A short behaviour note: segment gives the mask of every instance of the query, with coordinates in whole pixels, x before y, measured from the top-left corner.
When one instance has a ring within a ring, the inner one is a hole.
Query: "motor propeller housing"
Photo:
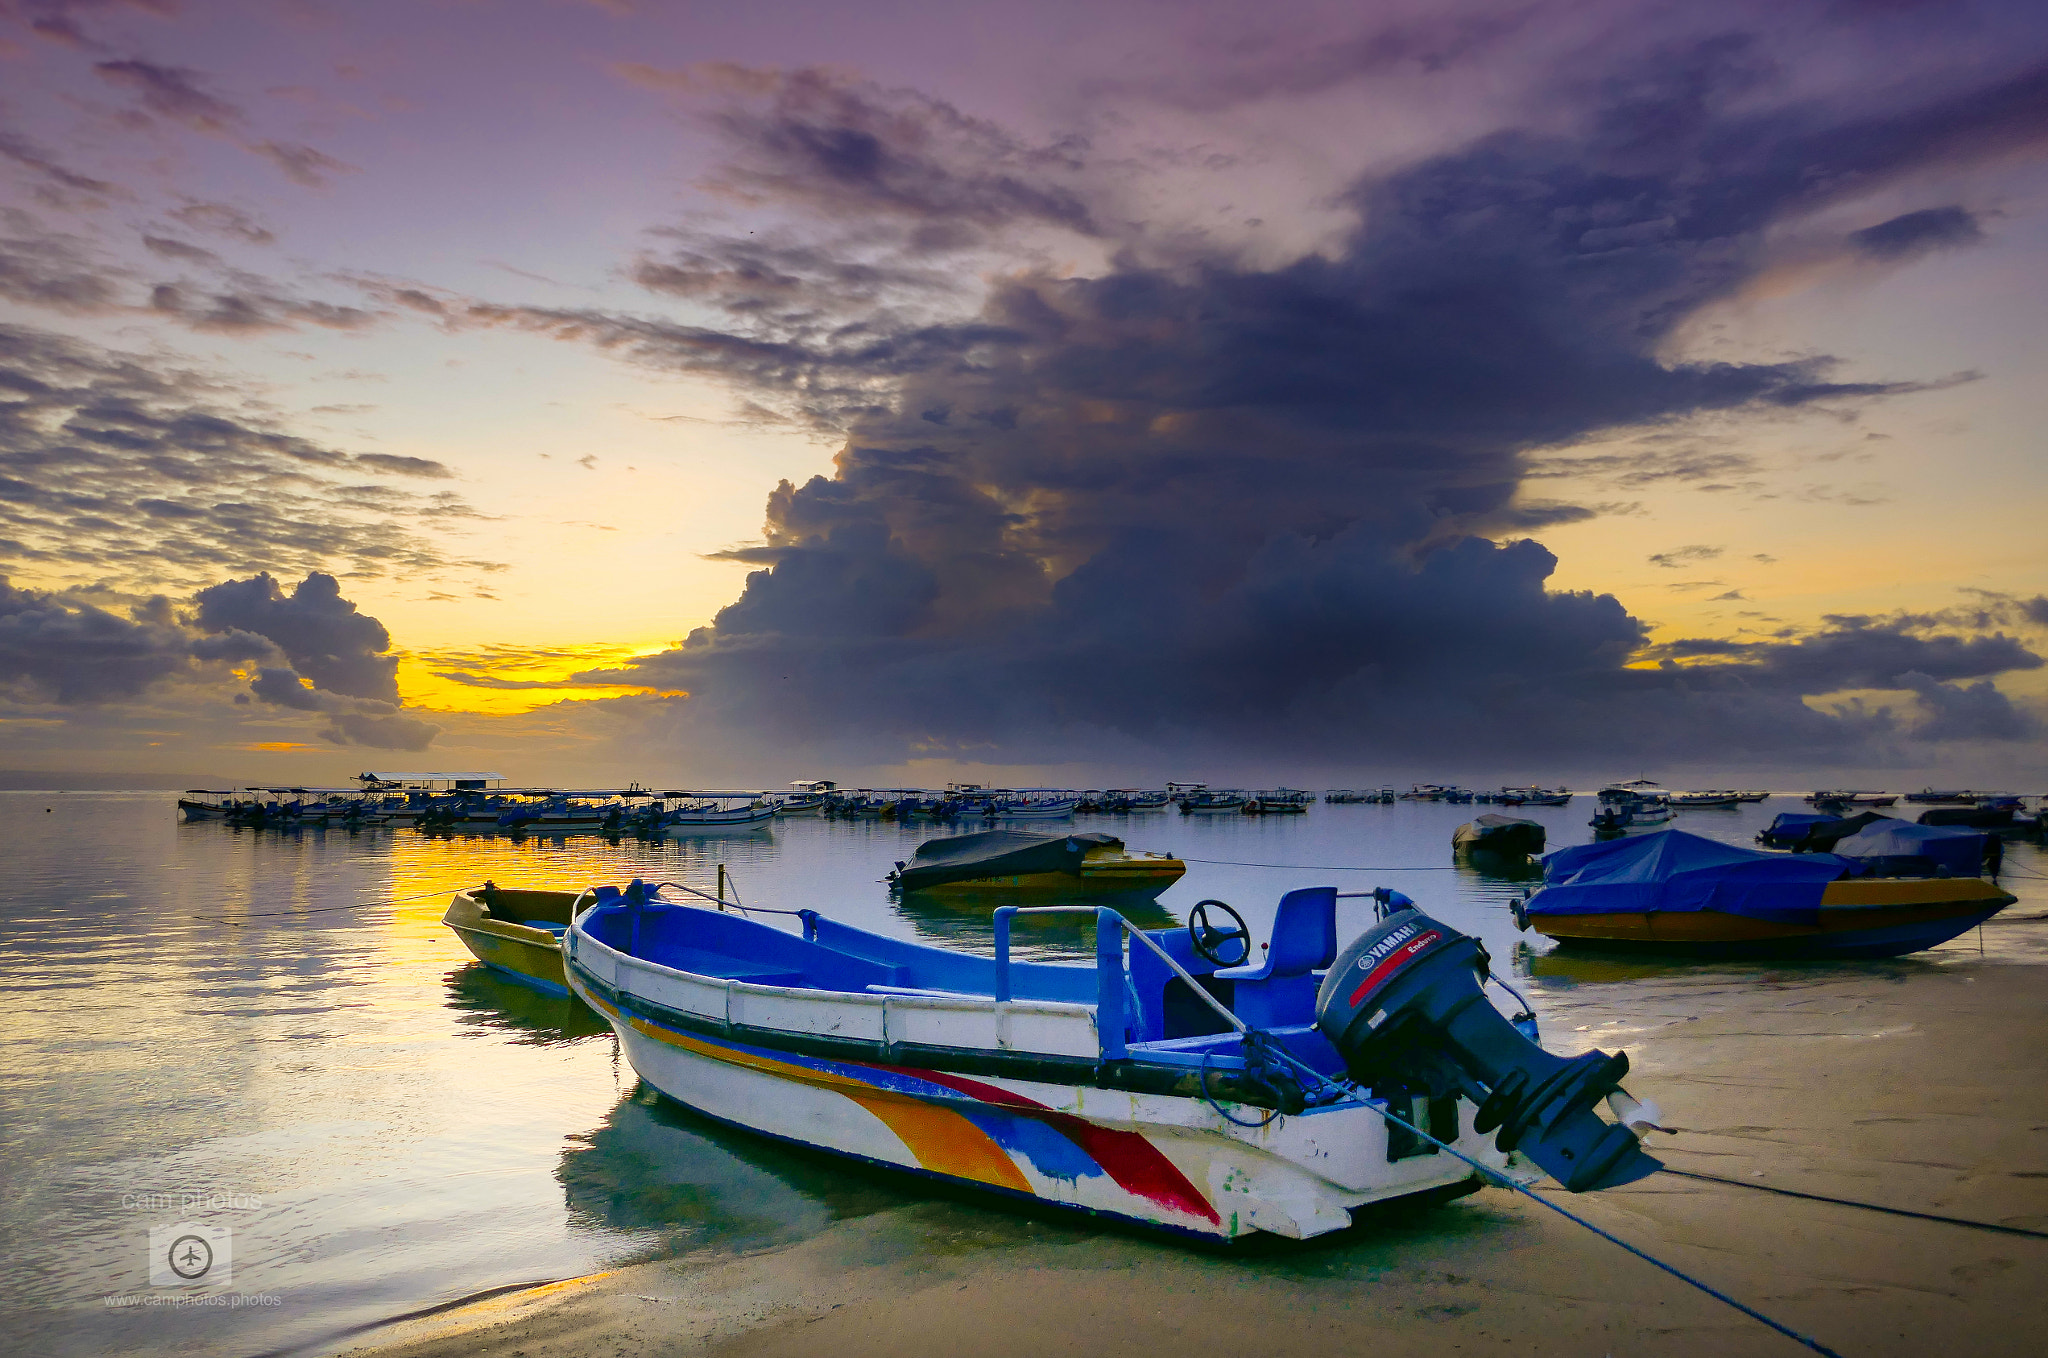
[[[1434,1095],[1462,1094],[1478,1105],[1476,1131],[1497,1131],[1496,1144],[1503,1152],[1519,1150],[1572,1192],[1590,1191],[1630,1183],[1662,1168],[1661,1162],[1643,1152],[1631,1130],[1602,1120],[1592,1109],[1601,1098],[1618,1092],[1629,1063],[1625,1054],[1594,1051],[1569,1059],[1552,1056],[1518,1032],[1482,993],[1487,956],[1476,941],[1414,909],[1402,909],[1341,952],[1318,990],[1317,1026],[1342,1055],[1352,1077],[1368,1087],[1422,1089]]]

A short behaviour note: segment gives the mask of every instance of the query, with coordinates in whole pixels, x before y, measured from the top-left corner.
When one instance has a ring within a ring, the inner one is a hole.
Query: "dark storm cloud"
[[[1913,621],[1836,618],[1826,629],[1790,641],[1743,641],[1697,638],[1674,640],[1645,649],[1645,658],[1677,660],[1726,660],[1725,675],[1797,694],[1819,694],[1854,689],[1909,689],[1908,675],[1931,682],[1976,679],[2041,668],[2043,659],[2015,638],[2004,635],[1923,634]]]
[[[321,736],[337,744],[362,746],[379,749],[417,752],[428,748],[433,738],[442,728],[435,724],[398,714],[378,715],[362,712],[331,714]]]
[[[1908,213],[1850,234],[1850,242],[1861,252],[1874,258],[1889,260],[1908,258],[1937,249],[1975,243],[1983,238],[1977,217],[1960,207],[1952,206]]]
[[[72,722],[92,722],[91,710],[141,700],[167,681],[181,676],[200,682],[189,696],[216,705],[225,696],[204,686],[218,681],[192,662],[258,663],[249,693],[267,705],[318,715],[322,739],[399,751],[424,749],[441,728],[400,712],[385,629],[341,597],[333,578],[314,574],[285,595],[268,576],[222,583],[195,596],[196,614],[182,619],[168,598],[155,596],[133,605],[126,617],[75,598],[15,587],[0,577],[0,700],[73,708]]]
[[[2020,709],[1988,679],[1971,684],[1942,683],[1927,674],[1909,673],[1900,677],[1900,686],[1915,692],[1926,715],[1916,726],[1912,733],[1920,739],[1934,741],[1961,740],[2026,740],[2040,735],[2041,723]]]
[[[318,711],[323,709],[322,697],[293,670],[287,667],[262,667],[250,687],[252,695],[266,702],[299,710]]]
[[[250,665],[256,673],[247,693],[233,693],[233,704],[247,704],[252,696],[267,706],[316,715],[321,738],[337,743],[398,750],[424,750],[441,728],[400,711],[386,629],[342,597],[333,577],[313,573],[286,594],[268,575],[228,581],[198,592],[187,615],[160,594],[131,605],[127,618],[76,597],[16,588],[0,577],[0,702],[55,705],[76,711],[66,719],[85,724],[104,719],[87,710],[146,700],[169,679],[189,680],[183,699],[187,712],[195,699],[216,720],[229,695],[221,691],[219,665]]]
[[[287,591],[268,574],[220,583],[197,592],[190,624],[203,634],[190,648],[200,658],[260,660],[249,693],[266,705],[321,715],[320,737],[338,744],[411,751],[426,749],[441,727],[400,712],[395,674],[397,663],[386,627],[342,596],[335,578],[315,571]]]
[[[267,570],[297,573],[345,560],[354,573],[471,574],[491,563],[452,560],[418,530],[474,514],[452,493],[420,494],[384,483],[393,475],[411,481],[446,475],[439,463],[384,454],[354,455],[281,432],[266,421],[222,408],[219,386],[206,378],[33,329],[0,326],[0,558],[118,578],[194,584],[230,573]]]
[[[210,634],[235,630],[261,636],[276,644],[296,671],[322,689],[349,696],[397,703],[397,657],[389,654],[390,636],[382,624],[342,597],[335,577],[317,572],[310,574],[287,595],[276,580],[266,573],[209,587],[195,595],[197,626]],[[262,682],[275,691],[284,681],[277,670],[265,670]],[[281,701],[259,686],[258,696]]]
[[[50,701],[65,705],[99,703],[135,697],[155,683],[187,667],[190,652],[188,635],[164,621],[129,619],[93,606],[67,603],[50,594],[15,588],[0,576],[0,693],[17,700]]]
[[[725,554],[758,565],[739,599],[679,649],[597,677],[690,690],[694,736],[732,730],[827,742],[857,731],[872,752],[1045,751],[1103,731],[1164,745],[1328,751],[1333,740],[1378,750],[1840,752],[1896,727],[1883,713],[1816,713],[1802,696],[1995,676],[2042,663],[2009,636],[1922,635],[1904,626],[1842,621],[1816,636],[1664,655],[1720,663],[1625,669],[1646,632],[1612,597],[1547,590],[1554,559],[1538,545],[1476,536],[1577,515],[1520,499],[1532,457],[1612,429],[1651,431],[1706,413],[1841,409],[1935,384],[1831,381],[1829,361],[1671,363],[1660,350],[1678,324],[1770,267],[1769,229],[1924,170],[2048,145],[2048,66],[1868,112],[1767,99],[1769,66],[1741,35],[1676,46],[1599,80],[1572,133],[1502,132],[1353,187],[1362,225],[1342,248],[1266,270],[1204,256],[1128,252],[1097,277],[1001,277],[972,321],[842,333],[827,327],[690,327],[598,314],[506,310],[486,319],[626,349],[642,361],[735,378],[849,430],[833,474],[773,492],[762,545]],[[887,155],[863,152],[852,170],[801,159],[873,133],[871,101],[807,97],[801,135],[783,129],[792,76],[744,93],[769,107],[729,118],[744,182],[765,199],[846,214],[975,218],[950,162],[942,187],[885,191]],[[1741,450],[1675,443],[1604,472],[1704,482],[1755,471]],[[730,294],[758,315],[780,280],[752,280]],[[1652,559],[1677,566],[1719,554],[1699,546]],[[1068,224],[1100,230],[1098,213],[1074,213]]]

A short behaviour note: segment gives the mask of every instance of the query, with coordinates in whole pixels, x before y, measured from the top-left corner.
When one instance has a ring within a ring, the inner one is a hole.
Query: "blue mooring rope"
[[[1545,1207],[1775,1331],[1828,1358],[1843,1358],[1840,1354],[1810,1336],[1798,1332],[1708,1284],[1659,1259],[1555,1203],[1541,1197],[1505,1175],[1441,1141],[1365,1097],[1356,1087],[1337,1084],[1283,1050],[1276,1049],[1273,1054],[1343,1099],[1359,1103],[1390,1122],[1463,1161],[1483,1175]]]

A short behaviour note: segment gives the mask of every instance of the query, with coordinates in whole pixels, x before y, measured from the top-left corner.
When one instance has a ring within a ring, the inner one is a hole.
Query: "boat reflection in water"
[[[610,1025],[573,995],[553,996],[506,978],[479,961],[457,968],[447,976],[447,1006],[461,1017],[457,1020],[465,1027],[493,1030],[518,1045],[560,1046],[611,1033]]]
[[[1543,874],[1542,861],[1527,854],[1499,852],[1487,849],[1474,848],[1460,850],[1455,854],[1454,863],[1460,878],[1482,882],[1515,883],[1540,880]]]
[[[1012,888],[980,893],[955,887],[944,892],[904,891],[893,897],[897,911],[926,940],[952,947],[993,950],[995,945],[994,910],[1001,906],[1060,906],[1111,907],[1141,929],[1175,929],[1182,922],[1147,892],[1125,898],[1092,891],[1084,897],[1052,890],[1037,892]],[[1093,957],[1097,924],[1091,914],[1062,914],[1048,915],[1018,914],[1012,921],[1012,934],[1021,955],[1041,959]]]
[[[572,1221],[588,1228],[659,1237],[647,1243],[671,1255],[709,1246],[737,1251],[790,1243],[818,1234],[836,1221],[863,1216],[909,1201],[876,1176],[818,1156],[791,1151],[758,1137],[733,1132],[670,1101],[643,1082],[624,1098],[593,1132],[572,1134],[555,1171]]]

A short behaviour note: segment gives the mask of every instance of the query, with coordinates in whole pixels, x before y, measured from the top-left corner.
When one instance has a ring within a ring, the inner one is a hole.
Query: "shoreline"
[[[1175,1343],[1255,1347],[1278,1358],[1356,1342],[1393,1355],[1475,1351],[1684,1355],[1793,1353],[1798,1346],[1532,1203],[1494,1188],[1437,1208],[1369,1208],[1352,1229],[1311,1242],[1255,1241],[1232,1250],[1195,1249],[1147,1235],[936,1196],[844,1221],[801,1243],[747,1254],[658,1260],[405,1323],[352,1352],[365,1358],[507,1358],[539,1352],[893,1355],[1135,1353]],[[1658,1101],[1682,1131],[1649,1147],[1675,1169],[2037,1230],[2048,1226],[2048,1055],[2035,1038],[2048,1030],[2048,967],[1971,961],[1906,973],[1771,978],[1654,997],[1658,1014],[1629,1012],[1629,986],[1601,987],[1613,1020],[1586,1040],[1630,1051],[1632,1092]],[[1845,1354],[2032,1354],[2047,1307],[2032,1280],[2048,1262],[2048,1242],[1659,1175],[1617,1191],[1556,1199],[1602,1227]]]

